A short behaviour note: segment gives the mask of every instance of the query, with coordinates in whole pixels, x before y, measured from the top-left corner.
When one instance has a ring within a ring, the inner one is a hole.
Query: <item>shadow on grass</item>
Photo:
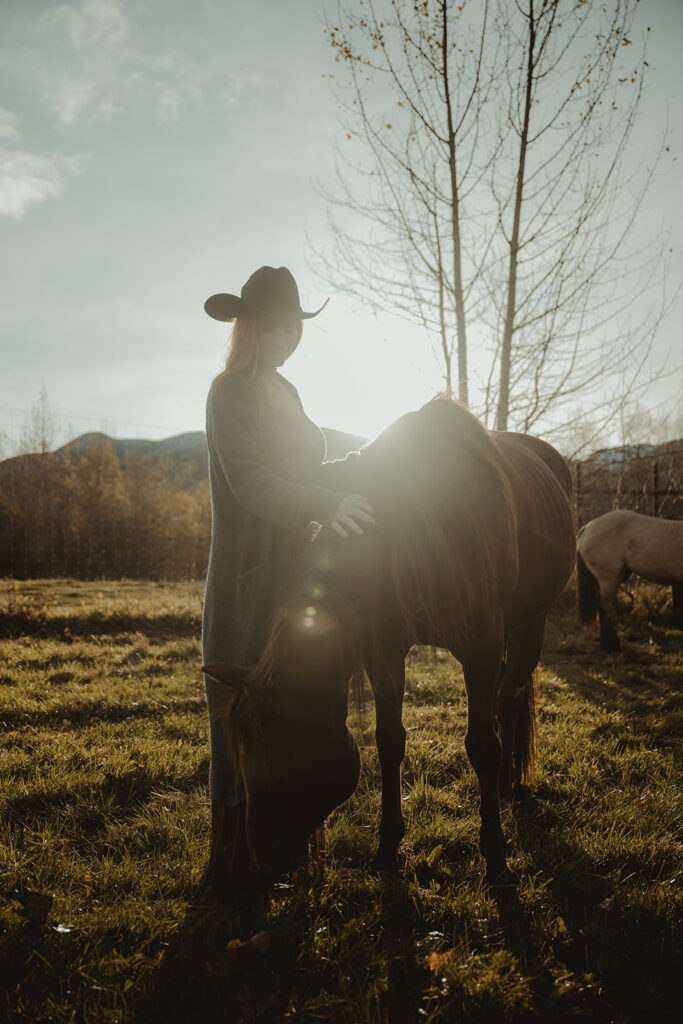
[[[270,897],[228,908],[208,903],[192,906],[173,938],[156,973],[131,1017],[138,1024],[185,1022],[189,1020],[278,1024],[284,1020],[354,1022],[358,1001],[372,1003],[372,1018],[395,1024],[419,1019],[418,1013],[427,977],[418,964],[415,939],[422,924],[407,885],[398,878],[382,882],[370,956],[353,964],[315,953],[318,917],[325,884],[320,879],[315,885],[322,888],[302,891],[281,908]],[[246,947],[229,954],[228,943],[238,937],[243,940],[267,928],[273,942],[264,954]],[[335,908],[344,917],[353,916],[361,909],[355,906],[353,894],[340,892],[334,895]],[[360,947],[367,943],[366,934],[356,935]],[[376,987],[378,962],[384,980]],[[342,994],[351,989],[350,1001]]]
[[[416,945],[416,932],[423,924],[406,884],[400,879],[387,879],[383,887],[381,901],[381,940],[386,953],[387,1005],[387,1019],[390,1024],[399,1024],[406,1021],[419,1020],[419,1011],[426,983],[425,970],[419,966]]]
[[[79,731],[83,725],[91,725],[95,722],[114,724],[148,719],[163,722],[168,712],[174,715],[187,714],[206,715],[206,704],[203,698],[193,697],[182,700],[174,697],[170,705],[162,705],[159,701],[151,700],[146,704],[141,701],[136,702],[134,709],[129,703],[104,704],[100,696],[77,707],[70,698],[59,704],[54,704],[50,709],[25,711],[17,708],[0,711],[0,720],[7,731],[17,730],[27,727],[33,728],[50,726],[59,727],[60,732]]]
[[[99,833],[105,834],[109,828],[107,816],[119,821],[136,816],[156,792],[162,800],[165,792],[189,796],[198,789],[206,786],[208,779],[208,759],[180,781],[176,777],[159,773],[153,774],[142,767],[123,774],[108,773],[98,782],[92,781],[79,786],[71,784],[67,786],[35,789],[28,795],[7,799],[3,806],[3,818],[8,824],[23,827],[28,816],[63,826],[65,814],[69,816],[70,827],[77,827],[79,834],[92,838]]]
[[[621,654],[612,655],[590,649],[586,640],[570,643],[569,647],[551,646],[543,653],[543,665],[554,673],[579,696],[589,704],[610,712],[618,713],[619,719],[612,724],[597,726],[596,736],[621,740],[628,745],[639,739],[656,746],[667,747],[683,738],[680,719],[674,712],[683,710],[683,661],[681,657],[681,637],[672,631],[662,630],[656,632],[656,643],[649,644],[653,635],[633,634]]]
[[[292,980],[297,976],[298,942],[280,934],[264,954],[253,948],[238,949],[232,955],[228,950],[228,943],[237,938],[245,940],[266,928],[267,898],[261,898],[254,903],[228,907],[210,899],[200,900],[190,907],[183,921],[171,939],[163,959],[129,1018],[137,1024],[150,1024],[157,1021],[169,1024],[193,1021],[230,1023],[241,1021],[278,1022],[284,1019],[290,1001]]]
[[[619,878],[626,883],[640,868],[645,878],[652,866],[614,857],[611,864],[602,851],[599,863],[580,843],[573,842],[563,813],[559,811],[540,826],[534,808],[535,801],[530,800],[516,812],[517,834],[538,871],[549,880],[552,903],[559,915],[552,945],[552,957],[574,974],[596,979],[601,990],[598,1003],[592,997],[589,1002],[594,1019],[633,1021],[648,1020],[671,1021],[680,1019],[679,980],[683,965],[680,924],[664,921],[661,908],[654,906],[639,887],[627,886],[621,891]],[[532,920],[524,923],[520,907],[512,905],[501,914],[511,943],[530,958],[535,957]],[[536,976],[542,981],[544,972],[539,969]],[[552,980],[549,985],[545,995],[550,997]],[[554,931],[545,924],[546,935]]]
[[[47,616],[21,612],[10,612],[0,616],[0,637],[15,639],[21,636],[68,638],[81,638],[96,635],[109,635],[125,632],[140,632],[150,639],[165,640],[170,638],[199,636],[201,625],[198,615],[187,613],[167,613],[160,615],[104,614],[100,613],[72,614],[61,616]]]

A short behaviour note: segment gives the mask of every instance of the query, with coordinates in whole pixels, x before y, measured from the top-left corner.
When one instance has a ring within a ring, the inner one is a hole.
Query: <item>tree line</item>
[[[69,577],[86,579],[127,577],[161,580],[202,578],[206,571],[210,543],[211,513],[207,478],[197,479],[197,463],[130,452],[118,457],[110,443],[79,456],[68,450],[24,455],[0,463],[0,575],[21,578]],[[673,441],[657,445],[630,445],[597,452],[583,461],[571,460],[578,524],[619,506],[674,519],[683,517],[683,441]]]
[[[162,460],[131,452],[119,458],[109,444],[76,457],[68,452],[23,455],[0,464],[0,574],[21,577],[128,578],[173,579],[201,577],[206,570],[210,541],[211,516],[208,481],[193,482],[191,467],[166,458]]]

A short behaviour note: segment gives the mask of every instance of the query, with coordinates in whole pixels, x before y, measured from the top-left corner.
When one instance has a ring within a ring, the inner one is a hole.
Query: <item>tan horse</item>
[[[620,641],[612,620],[612,610],[619,585],[633,572],[648,581],[672,586],[674,625],[683,629],[683,522],[648,516],[627,510],[614,510],[590,521],[579,532],[577,561],[579,614],[585,624],[593,623],[597,611],[600,627],[600,647],[609,652],[619,652]]]
[[[402,722],[406,654],[414,643],[448,648],[462,665],[468,702],[466,752],[480,782],[480,847],[491,882],[502,885],[508,880],[499,798],[510,798],[514,788],[532,777],[535,755],[535,670],[541,654],[546,614],[566,584],[575,560],[575,534],[567,466],[552,447],[526,435],[489,433],[468,411],[450,400],[438,399],[395,423],[355,459],[327,466],[330,488],[367,495],[376,513],[377,527],[347,541],[324,529],[313,543],[275,623],[260,663],[247,673],[214,663],[203,671],[235,689],[227,720],[230,747],[246,789],[246,841],[253,866],[268,878],[295,867],[305,857],[307,838],[356,787],[360,766],[357,746],[346,725],[349,682],[367,671],[375,700],[377,745],[383,781],[379,842],[372,866],[392,871],[404,830],[400,774],[406,735]]]

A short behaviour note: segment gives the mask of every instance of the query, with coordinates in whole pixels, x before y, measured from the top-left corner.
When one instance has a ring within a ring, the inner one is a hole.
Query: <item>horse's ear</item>
[[[246,681],[248,673],[246,669],[233,667],[225,663],[219,662],[210,662],[202,666],[202,672],[214,681],[222,683],[233,689],[238,689],[243,687]]]

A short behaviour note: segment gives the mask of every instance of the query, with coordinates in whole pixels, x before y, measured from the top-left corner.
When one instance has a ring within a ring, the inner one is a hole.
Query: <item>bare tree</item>
[[[482,169],[476,163],[479,122],[487,91],[482,82],[482,66],[487,40],[488,0],[483,0],[481,24],[471,31],[472,47],[452,42],[447,0],[440,0],[434,16],[425,4],[391,6],[391,18],[382,20],[372,0],[354,5],[338,4],[339,26],[328,25],[331,44],[350,72],[347,87],[341,86],[337,94],[345,116],[347,139],[360,142],[355,158],[339,153],[338,192],[327,194],[334,208],[361,214],[365,230],[358,236],[330,215],[336,243],[334,252],[322,258],[333,274],[333,282],[377,308],[398,312],[424,327],[437,340],[446,389],[453,390],[452,356],[457,350],[457,381],[460,400],[468,403],[467,324],[480,264],[471,258],[475,237],[463,233],[461,210],[471,192],[482,179]],[[364,150],[370,154],[370,163],[363,162]]]
[[[58,430],[56,425],[54,412],[51,407],[46,386],[42,384],[38,398],[25,419],[24,428],[19,443],[20,454],[39,453],[44,454],[53,450],[58,440]]]
[[[632,29],[637,0],[485,0],[460,4],[439,0],[341,0],[326,30],[344,72],[334,77],[350,153],[339,152],[337,187],[326,191],[335,241],[331,250],[319,253],[327,280],[379,308],[407,316],[427,330],[441,361],[446,387],[452,389],[452,355],[457,350],[458,395],[498,428],[548,429],[551,413],[611,416],[629,394],[636,401],[650,384],[646,368],[657,326],[668,304],[664,287],[638,320],[643,294],[663,281],[661,239],[634,242],[638,214],[665,145],[639,165],[629,163],[628,143],[638,112],[647,64],[644,47],[634,56]]]

